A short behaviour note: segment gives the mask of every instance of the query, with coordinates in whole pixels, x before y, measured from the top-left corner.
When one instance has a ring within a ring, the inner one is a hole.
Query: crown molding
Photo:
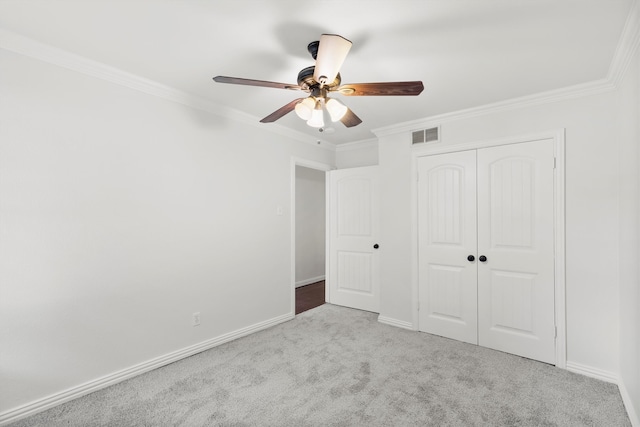
[[[363,148],[372,142],[367,140],[338,145],[274,123],[267,126],[260,125],[257,117],[215,103],[198,96],[185,92],[107,65],[34,40],[4,29],[0,28],[0,48],[101,79],[170,101],[227,118],[301,142],[334,152]],[[371,130],[377,138],[424,128],[434,125],[493,113],[546,104],[601,93],[615,89],[622,80],[640,44],[640,0],[635,0],[628,15],[618,44],[606,78],[586,83],[484,105],[397,124]]]
[[[361,149],[372,148],[377,148],[378,144],[378,139],[376,138],[369,139],[340,144],[336,145],[335,150],[337,152],[341,152]]]
[[[619,85],[640,45],[640,0],[634,0],[633,4],[627,18],[606,78],[585,83],[494,103],[414,120],[371,130],[378,138],[426,128],[448,122],[533,106],[547,104],[596,94],[614,90]]]
[[[596,81],[526,96],[520,97],[498,102],[438,115],[430,116],[425,118],[371,130],[378,137],[383,137],[395,134],[413,131],[430,127],[448,122],[471,118],[499,112],[508,111],[533,106],[546,104],[596,94],[613,90],[614,88],[613,84],[606,79],[602,79]]]
[[[323,144],[318,144],[318,138],[285,127],[274,123],[268,125],[260,124],[258,118],[235,109],[219,105],[202,97],[156,82],[88,58],[34,40],[16,33],[0,28],[0,48],[9,51],[113,83],[150,95],[196,109],[227,118],[282,136],[331,151],[335,151],[335,146],[327,141],[320,140]]]
[[[633,3],[622,31],[620,39],[612,60],[607,78],[616,88],[621,82],[626,73],[629,66],[640,45],[640,0],[635,0]]]

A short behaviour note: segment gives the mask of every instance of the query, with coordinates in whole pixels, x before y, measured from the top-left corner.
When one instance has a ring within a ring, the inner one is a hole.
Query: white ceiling
[[[337,144],[373,138],[372,129],[605,78],[633,0],[314,0],[84,0],[1,0],[0,5],[0,27],[39,41],[207,99],[254,116],[258,120],[299,96],[295,91],[221,84],[211,81],[214,75],[223,75],[296,84],[298,70],[314,64],[305,47],[323,33],[340,34],[354,43],[341,71],[343,83],[422,80],[426,89],[419,97],[338,97],[364,121],[361,125],[347,130],[341,123],[334,123],[335,133],[320,135],[292,113],[279,120],[278,124]]]

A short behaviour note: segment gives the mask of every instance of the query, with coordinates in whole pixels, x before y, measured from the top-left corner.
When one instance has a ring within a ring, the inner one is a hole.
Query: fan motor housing
[[[306,91],[312,91],[315,87],[319,87],[321,84],[314,79],[315,66],[310,66],[305,68],[299,72],[297,81],[299,86]],[[339,73],[338,73],[335,79],[331,83],[325,84],[322,86],[328,90],[331,90],[337,87],[341,84],[341,77]]]

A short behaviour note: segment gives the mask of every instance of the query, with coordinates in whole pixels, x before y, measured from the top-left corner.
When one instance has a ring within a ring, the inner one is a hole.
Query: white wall
[[[615,111],[615,94],[610,92],[548,104],[494,113],[442,123],[443,144],[451,145],[468,142],[488,140],[566,128],[566,222],[567,358],[570,363],[593,368],[605,376],[615,377],[619,369],[619,312],[620,308],[618,219],[619,213],[619,147]],[[381,266],[382,300],[381,315],[407,322],[412,322],[414,312],[411,279],[411,222],[412,218],[411,169],[411,150],[407,134],[384,136],[380,142],[380,162],[383,186],[383,240],[389,256],[384,259]]]
[[[617,93],[617,127],[619,131],[620,148],[618,153],[619,157],[619,228],[618,232],[619,238],[620,302],[620,369],[621,391],[627,398],[625,402],[630,416],[635,419],[635,425],[640,425],[640,272],[640,111],[640,46],[636,51],[634,58]],[[638,22],[640,22],[640,7],[636,8]]]
[[[406,134],[399,134],[380,139],[379,148],[380,198],[381,202],[380,225],[380,239],[381,245],[384,249],[380,258],[380,315],[392,319],[412,323],[415,306],[414,297],[412,293],[412,267],[411,263],[412,251],[411,245],[412,237],[411,146]]]
[[[378,164],[378,142],[376,138],[375,140],[362,141],[338,145],[336,149],[336,167],[339,169],[360,167],[369,166],[373,166]]]
[[[292,315],[291,297],[290,174],[291,156],[333,165],[334,153],[249,126],[0,49],[0,236],[0,413],[158,357],[249,326]],[[191,327],[192,312],[201,312],[202,325]],[[276,206],[284,206],[284,216],[276,215]]]
[[[296,166],[295,248],[296,252],[295,262],[296,270],[295,281],[297,287],[323,280],[325,275],[325,216],[326,203],[325,196],[325,172],[300,166]]]

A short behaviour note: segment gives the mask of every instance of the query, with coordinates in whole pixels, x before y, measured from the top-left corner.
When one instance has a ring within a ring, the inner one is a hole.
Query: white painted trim
[[[444,123],[481,116],[505,111],[509,111],[537,105],[542,105],[556,102],[610,91],[614,89],[613,84],[604,78],[596,81],[521,97],[452,112],[428,117],[371,130],[378,138],[400,133],[409,132],[414,130],[438,126]]]
[[[80,397],[169,364],[220,345],[290,320],[295,317],[288,313],[219,336],[199,343],[164,355],[96,379],[9,410],[0,414],[0,426],[11,423]]]
[[[565,370],[567,357],[566,326],[566,251],[565,238],[566,240],[565,221],[566,217],[565,210],[565,202],[566,198],[565,191],[565,128],[555,132],[554,141],[554,154],[556,165],[554,176],[554,254],[555,266],[554,277],[556,285],[555,290],[556,358],[556,366]]]
[[[331,200],[331,183],[330,178],[328,173],[325,180],[325,302],[331,302],[330,280],[328,280],[331,276],[330,264],[331,248],[331,239],[330,235],[331,225],[331,211],[332,207]]]
[[[616,87],[620,84],[625,75],[633,57],[640,45],[640,10],[640,1],[636,0],[633,3],[624,26],[620,39],[610,66],[607,78]]]
[[[361,149],[372,148],[377,148],[378,144],[378,139],[374,138],[375,139],[370,139],[340,144],[336,145],[335,151],[338,152],[348,151]]]
[[[307,279],[302,280],[295,282],[295,286],[296,288],[300,287],[319,282],[325,280],[325,275],[321,275],[319,276],[318,276]]]
[[[546,139],[557,139],[561,134],[564,141],[564,130],[552,130],[520,135],[513,137],[507,137],[503,138],[477,141],[467,143],[440,145],[432,145],[434,146],[424,145],[421,147],[415,147],[412,153],[416,158],[421,156],[439,154],[486,148],[517,143],[531,142]]]
[[[419,234],[418,222],[419,220],[418,209],[418,196],[419,198],[418,181],[419,177],[418,170],[418,157],[415,151],[412,152],[411,167],[411,172],[410,195],[411,193],[410,207],[411,211],[410,213],[411,229],[410,233],[411,239],[411,285],[412,289],[411,293],[412,301],[412,328],[419,332],[419,312],[420,308],[419,301]]]
[[[618,384],[619,390],[628,416],[630,420],[633,427],[640,427],[640,419],[639,412],[640,408],[635,407],[633,401],[623,380],[621,378]],[[635,404],[640,404],[640,402],[635,402]]]
[[[579,374],[593,378],[607,382],[617,384],[619,383],[619,379],[618,375],[612,372],[593,367],[575,362],[567,361],[566,364],[566,369],[571,372]]]
[[[301,142],[318,146],[318,138],[283,126],[276,123],[260,124],[259,118],[228,107],[217,104],[202,97],[176,89],[122,70],[31,39],[4,29],[0,29],[0,48],[94,77],[150,95],[196,109],[224,117],[270,132]],[[335,145],[327,141],[321,140],[320,148],[335,152]]]
[[[291,249],[290,260],[290,284],[291,292],[290,299],[291,315],[295,317],[295,290],[297,286],[296,281],[296,235],[295,231],[296,227],[296,166],[300,166],[322,171],[326,172],[336,168],[334,166],[319,162],[296,157],[292,156],[290,162],[290,239],[291,237],[290,245]],[[329,302],[328,286],[325,286],[325,300]],[[328,208],[329,195],[325,193],[325,208]],[[325,260],[328,260],[328,251],[325,254]],[[326,266],[324,274],[328,273]],[[329,264],[325,261],[325,266]]]
[[[395,327],[414,331],[415,330],[412,323],[410,322],[403,321],[380,315],[378,317],[378,322]]]
[[[635,405],[637,403],[633,401],[623,380],[616,373],[575,362],[567,361],[566,364],[566,369],[571,372],[617,385],[627,414],[633,427],[640,427],[640,419],[638,409]]]
[[[556,358],[556,367],[566,369],[566,308],[565,297],[566,293],[565,260],[565,129],[560,129],[536,133],[491,140],[443,146],[426,146],[412,151],[412,216],[411,220],[412,256],[412,291],[414,311],[413,320],[416,329],[419,329],[419,314],[418,310],[419,292],[419,283],[418,270],[419,266],[418,219],[417,207],[418,191],[417,183],[418,179],[417,165],[419,157],[430,155],[463,151],[542,140],[553,140],[556,165],[554,184],[554,214],[555,240],[554,244],[555,256],[555,319],[557,331],[555,356]]]

